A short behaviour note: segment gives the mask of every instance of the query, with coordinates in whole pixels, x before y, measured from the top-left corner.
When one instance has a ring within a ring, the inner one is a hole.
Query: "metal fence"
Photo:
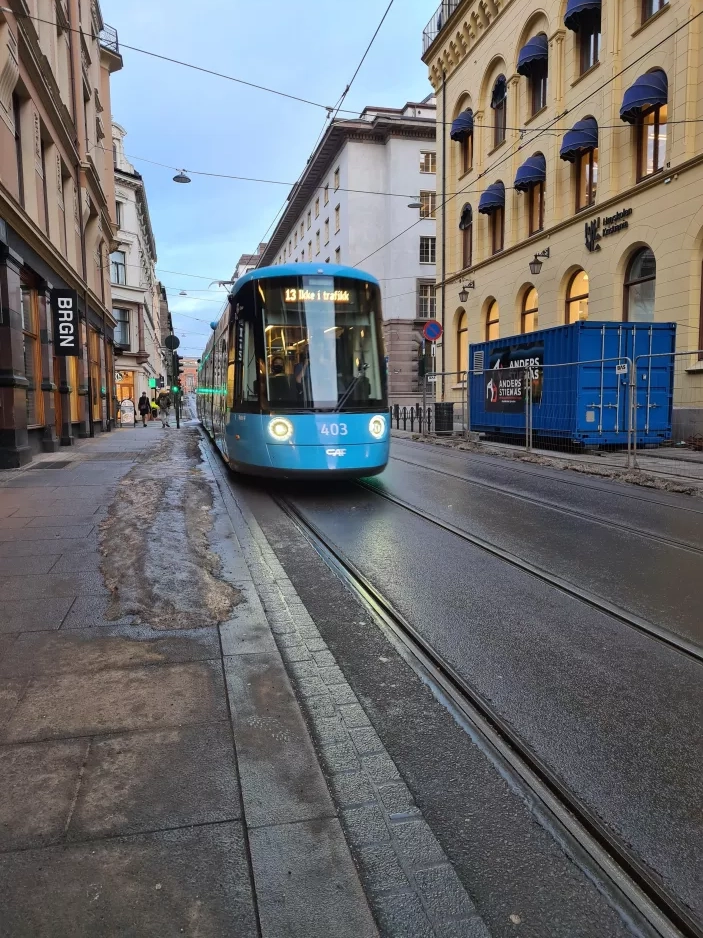
[[[640,355],[633,360],[626,356],[486,371],[430,373],[423,378],[422,402],[410,407],[391,407],[391,426],[424,435],[447,431],[447,404],[453,412],[451,431],[466,436],[472,430],[476,442],[522,448],[527,452],[567,458],[577,455],[582,459],[623,468],[653,468],[675,474],[677,460],[699,463],[703,480],[703,350]]]

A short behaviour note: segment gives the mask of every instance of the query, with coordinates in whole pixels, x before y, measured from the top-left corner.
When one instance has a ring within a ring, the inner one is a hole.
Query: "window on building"
[[[473,234],[473,211],[470,204],[466,203],[462,210],[459,227],[461,231],[462,245],[462,268],[466,268],[472,266]]]
[[[293,240],[289,239],[288,246],[288,251],[289,257],[292,253],[292,250],[293,246],[292,241]],[[296,247],[297,245],[297,234],[296,236]]]
[[[122,228],[123,224],[123,203],[119,201],[116,201],[115,206],[115,213],[116,223],[118,228]]]
[[[126,285],[126,253],[123,251],[115,251],[110,255],[111,265],[111,282],[118,285]]]
[[[317,229],[315,241],[316,239],[316,255],[320,255],[321,243],[321,239],[320,230],[318,230]]]
[[[90,378],[91,386],[90,390],[91,396],[92,414],[94,420],[100,420],[102,416],[101,381],[100,352],[100,335],[96,329],[89,327],[88,332],[88,347]]]
[[[638,179],[642,179],[662,170],[666,161],[667,125],[667,104],[652,107],[643,112],[637,123],[638,147]]]
[[[335,263],[339,265],[340,263],[341,265],[341,249],[342,248],[338,247],[335,250]]]
[[[467,173],[472,169],[473,161],[473,132],[463,137],[460,144],[461,158],[461,169],[462,173]]]
[[[524,334],[534,332],[538,327],[538,291],[533,287],[528,290],[523,299],[523,306],[521,320],[521,332]]]
[[[642,5],[642,22],[644,23],[656,13],[668,5],[668,0],[643,0]]]
[[[433,283],[422,283],[419,285],[418,298],[418,317],[422,319],[427,319],[434,318],[436,314],[436,285]]]
[[[572,275],[567,289],[566,310],[566,324],[570,324],[582,320],[588,319],[589,288],[589,278],[587,272],[580,270]]]
[[[294,233],[294,246],[297,247],[298,241],[298,236],[297,227]]]
[[[324,236],[325,244],[328,244],[330,239],[330,229],[329,218],[327,218],[324,223]]]
[[[340,230],[340,205],[337,205],[335,209],[335,233],[338,233]]]
[[[123,308],[112,308],[113,316],[116,321],[116,325],[114,335],[114,342],[115,346],[130,349],[130,314],[129,309]]]
[[[13,116],[15,128],[14,132],[16,163],[18,179],[18,193],[20,205],[24,208],[25,204],[24,185],[22,155],[21,118],[21,105],[19,96],[13,92],[12,97]]]
[[[503,207],[496,207],[489,217],[489,221],[491,234],[491,249],[493,254],[500,253],[504,247],[505,212]]]
[[[468,320],[466,312],[462,310],[459,315],[457,322],[457,334],[456,338],[457,344],[457,381],[465,381],[467,376],[465,372],[467,371],[468,353]]]
[[[421,151],[420,156],[420,172],[432,174],[436,173],[436,152],[432,151]]]
[[[499,338],[499,327],[500,323],[499,316],[499,307],[497,302],[494,299],[489,306],[486,315],[486,340],[488,341]]]
[[[436,192],[432,191],[420,191],[420,218],[435,218],[436,214]]]
[[[304,227],[304,223],[305,222],[301,221],[300,226],[300,240],[303,241],[304,237],[304,231],[305,231]]]
[[[320,200],[318,196],[315,201],[315,218],[319,217],[320,211]]]
[[[335,191],[339,189],[340,185],[340,172],[339,167],[334,171],[334,187]]]
[[[504,75],[500,75],[495,82],[493,88],[490,105],[493,111],[494,136],[493,134],[494,148],[505,142],[506,132],[506,112],[507,90],[507,81]]]
[[[601,20],[600,9],[592,11],[591,15],[585,15],[581,18],[578,35],[580,70],[582,75],[591,68],[599,61],[601,46]]]
[[[28,284],[22,282],[21,289],[21,312],[22,316],[24,375],[28,383],[26,394],[26,405],[27,423],[29,427],[43,425],[43,403],[41,389],[41,353],[39,337],[38,291]]]
[[[324,205],[327,205],[329,201],[329,183],[327,183],[324,188]]]
[[[40,147],[42,174],[42,198],[44,221],[44,229],[47,235],[50,235],[49,214],[48,189],[48,184],[46,158],[46,154],[47,144],[41,139]]]
[[[576,207],[577,211],[594,204],[597,192],[598,162],[598,149],[594,148],[579,154],[576,160],[577,188],[577,200]]]
[[[309,263],[312,259],[312,241],[308,241],[307,254],[307,259]]]
[[[531,235],[543,229],[544,225],[544,181],[531,184],[528,190],[529,233]]]
[[[330,258],[329,256],[325,259],[325,263],[328,264],[330,263]]]
[[[650,323],[654,321],[655,301],[656,261],[653,252],[648,248],[642,248],[635,253],[631,259],[627,269],[624,288],[624,301],[623,320],[630,322],[639,322]]]
[[[529,80],[529,95],[531,110],[531,115],[535,115],[547,105],[547,84],[548,70],[547,61],[536,63],[531,72]]]
[[[436,237],[432,236],[421,236],[420,239],[419,262],[421,263],[436,264]]]
[[[312,218],[312,214],[310,210],[307,213],[307,228],[310,229],[311,225]]]

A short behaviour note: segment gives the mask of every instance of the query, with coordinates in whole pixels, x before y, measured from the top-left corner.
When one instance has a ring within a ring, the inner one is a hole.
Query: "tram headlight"
[[[382,439],[386,432],[386,420],[384,416],[380,415],[376,415],[369,421],[369,431],[374,438],[378,440]]]
[[[293,436],[293,425],[290,420],[282,417],[276,417],[271,419],[268,425],[269,432],[274,439],[279,442],[286,442]]]

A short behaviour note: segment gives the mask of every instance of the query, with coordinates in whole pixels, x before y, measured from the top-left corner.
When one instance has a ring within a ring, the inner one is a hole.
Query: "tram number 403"
[[[345,436],[348,434],[348,428],[346,423],[338,423],[327,423],[322,425],[320,429],[321,435],[332,436],[332,437]]]

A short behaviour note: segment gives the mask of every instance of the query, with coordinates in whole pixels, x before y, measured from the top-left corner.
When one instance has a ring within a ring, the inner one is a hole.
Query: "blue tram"
[[[388,460],[390,431],[388,416],[385,356],[383,352],[380,288],[376,279],[355,269],[336,265],[290,264],[255,269],[238,280],[200,360],[197,399],[198,417],[232,469],[245,473],[285,477],[335,476],[344,477],[368,476],[382,472]]]

